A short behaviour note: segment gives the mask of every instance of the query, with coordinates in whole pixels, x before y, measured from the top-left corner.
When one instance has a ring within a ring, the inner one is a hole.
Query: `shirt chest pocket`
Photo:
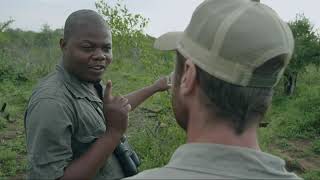
[[[77,128],[74,135],[74,138],[83,143],[88,143],[93,141],[101,136],[106,130],[105,122],[104,117],[102,110],[102,104],[101,102],[91,101],[85,98],[81,99],[78,99],[77,102],[77,110],[76,108],[77,116]]]

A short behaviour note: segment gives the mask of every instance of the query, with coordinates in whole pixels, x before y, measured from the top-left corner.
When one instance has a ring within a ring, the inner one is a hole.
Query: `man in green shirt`
[[[119,145],[122,136],[127,128],[128,112],[136,107],[146,99],[155,93],[169,88],[166,79],[160,79],[152,85],[132,93],[124,97],[112,96],[112,85],[110,80],[105,88],[100,82],[104,71],[112,63],[112,41],[110,28],[99,14],[90,10],[82,10],[72,13],[66,20],[63,39],[59,40],[63,56],[61,63],[57,65],[56,70],[43,79],[35,89],[29,101],[25,118],[25,122],[28,158],[28,179],[119,179],[125,177],[124,169],[114,149]]]
[[[177,123],[187,132],[187,143],[179,147],[174,153],[169,163],[165,167],[145,171],[128,179],[300,179],[295,174],[286,171],[284,160],[270,154],[261,151],[257,137],[257,129],[271,103],[274,87],[281,77],[292,56],[294,47],[294,41],[291,30],[285,22],[281,20],[272,9],[260,3],[247,0],[207,0],[197,7],[188,26],[184,32],[175,32],[167,33],[159,37],[155,43],[155,47],[161,50],[175,50],[177,54],[177,62],[173,75],[172,104]]]

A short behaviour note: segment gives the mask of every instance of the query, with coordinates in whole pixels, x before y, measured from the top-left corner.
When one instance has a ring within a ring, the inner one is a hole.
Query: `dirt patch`
[[[3,129],[0,133],[0,141],[8,140],[16,138],[18,134],[19,135],[23,133],[24,132],[20,129],[22,128],[17,127],[20,126],[15,123],[8,123],[8,124],[7,128]]]
[[[303,159],[301,159],[299,160],[301,165],[307,169],[317,170],[320,171],[320,158],[319,156],[317,157],[311,157]]]
[[[296,141],[291,141],[290,144],[300,151],[305,153],[304,155],[306,156],[302,157],[298,155],[300,154],[291,153],[287,153],[292,157],[297,159],[297,160],[301,165],[303,167],[308,170],[310,169],[315,170],[320,170],[320,155],[316,155],[318,154],[307,152],[310,151],[312,145],[311,141],[305,140],[294,140]]]
[[[311,170],[320,171],[320,155],[314,154],[311,150],[312,142],[309,140],[290,140],[285,148],[278,145],[272,144],[270,148],[278,150],[279,154],[286,162],[286,167],[289,171],[293,171],[299,174]]]
[[[9,180],[22,180],[26,179],[26,174],[19,174],[14,177],[9,178]]]

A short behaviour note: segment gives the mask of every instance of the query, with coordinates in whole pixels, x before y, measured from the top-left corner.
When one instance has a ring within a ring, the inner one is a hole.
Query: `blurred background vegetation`
[[[296,50],[285,76],[276,88],[275,95],[272,106],[264,120],[269,126],[259,129],[260,144],[263,150],[282,157],[288,162],[288,169],[297,173],[306,179],[320,179],[320,80],[319,76],[320,54],[320,37],[317,31],[305,15],[297,15],[295,20],[288,22],[294,34],[296,42]],[[53,70],[61,57],[58,40],[63,36],[63,29],[52,30],[49,25],[44,24],[41,32],[24,31],[19,29],[11,29],[10,25],[15,21],[11,19],[5,22],[0,22],[0,109],[5,102],[8,106],[0,111],[0,179],[7,178],[23,178],[26,170],[26,153],[23,120],[24,111],[29,97],[38,80]],[[140,15],[130,13],[124,4],[119,0],[115,6],[109,6],[105,0],[97,0],[96,7],[113,29],[113,47],[114,61],[105,74],[104,80],[112,79],[115,93],[124,94],[150,84],[161,76],[167,75],[173,70],[175,54],[171,52],[165,53],[152,49],[154,38],[144,33],[144,30],[150,20]],[[151,98],[140,107],[130,114],[128,134],[129,140],[140,156],[143,163],[139,170],[148,169],[165,165],[176,148],[185,142],[185,133],[176,125],[171,108],[170,94],[165,92],[156,95]],[[10,114],[9,118],[3,114]]]

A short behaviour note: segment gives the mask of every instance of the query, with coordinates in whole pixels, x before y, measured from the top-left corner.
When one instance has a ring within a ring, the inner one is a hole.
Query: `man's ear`
[[[184,95],[188,95],[194,92],[196,84],[196,75],[197,77],[196,65],[189,59],[187,59],[184,65],[184,67],[183,74],[181,78],[180,89],[182,94]]]
[[[62,37],[59,42],[60,46],[60,49],[63,51],[66,47],[66,42]]]

